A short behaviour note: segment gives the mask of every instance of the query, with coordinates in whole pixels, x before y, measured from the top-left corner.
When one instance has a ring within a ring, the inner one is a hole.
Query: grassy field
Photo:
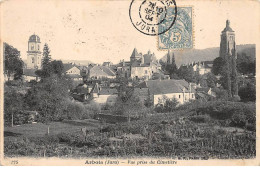
[[[9,127],[5,127],[4,136],[7,137],[29,137],[27,138],[34,137],[44,137],[47,133],[48,126],[50,126],[49,128],[50,132],[50,135],[56,135],[60,133],[73,133],[78,134],[81,132],[81,128],[86,127],[91,130],[92,129],[97,129],[99,126],[99,122],[95,120],[88,119],[86,120],[78,120],[70,121],[56,122],[52,122],[47,125],[47,124],[40,123],[28,124],[24,124],[19,126]]]

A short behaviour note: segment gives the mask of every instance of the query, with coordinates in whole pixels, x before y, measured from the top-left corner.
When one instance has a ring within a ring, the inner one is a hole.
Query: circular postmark
[[[144,34],[153,36],[162,34],[166,32],[172,27],[175,22],[177,14],[177,8],[175,0],[132,0],[131,5],[130,3],[129,13],[130,19],[133,25],[136,29]],[[163,27],[163,29],[159,29],[157,28],[161,25],[168,25]],[[174,8],[170,10],[169,9],[169,8]],[[174,10],[174,12],[171,11]]]

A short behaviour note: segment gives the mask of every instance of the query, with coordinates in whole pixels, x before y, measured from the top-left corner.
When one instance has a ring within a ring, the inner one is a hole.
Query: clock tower
[[[38,36],[34,34],[29,37],[28,45],[27,58],[27,68],[30,69],[41,69],[42,55],[40,46],[41,44],[39,36]]]

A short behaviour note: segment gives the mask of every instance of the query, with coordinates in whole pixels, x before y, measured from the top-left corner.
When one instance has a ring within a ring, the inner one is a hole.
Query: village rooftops
[[[116,76],[115,72],[113,70],[106,66],[96,66],[92,67],[89,71],[90,71],[90,75],[93,76]]]
[[[189,83],[184,80],[177,80],[172,79],[168,80],[150,80],[143,82],[135,87],[138,88],[149,88],[149,92],[152,94],[164,94],[175,93],[179,93],[188,92],[195,93],[195,92],[194,88],[189,85]]]
[[[68,64],[63,64],[63,71],[64,73],[71,69],[71,68],[76,67],[78,68],[79,67],[71,63],[66,63]]]
[[[211,88],[205,87],[203,88],[197,88],[197,92],[203,92],[208,93],[209,92]]]

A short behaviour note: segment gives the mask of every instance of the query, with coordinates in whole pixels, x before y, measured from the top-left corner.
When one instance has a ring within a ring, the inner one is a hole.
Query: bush
[[[196,116],[190,116],[189,119],[190,120],[197,123],[204,123],[210,121],[210,117],[207,115],[198,115]]]
[[[255,102],[256,100],[256,86],[254,84],[250,83],[249,83],[244,87],[240,88],[238,93],[242,101],[246,102],[253,101]]]
[[[255,126],[256,120],[256,108],[254,103],[231,102],[228,101],[220,101],[216,102],[208,102],[208,104],[204,106],[197,109],[197,114],[204,115],[208,115],[212,118],[216,120],[223,121],[222,123],[231,126],[244,128],[246,125],[251,124]]]

